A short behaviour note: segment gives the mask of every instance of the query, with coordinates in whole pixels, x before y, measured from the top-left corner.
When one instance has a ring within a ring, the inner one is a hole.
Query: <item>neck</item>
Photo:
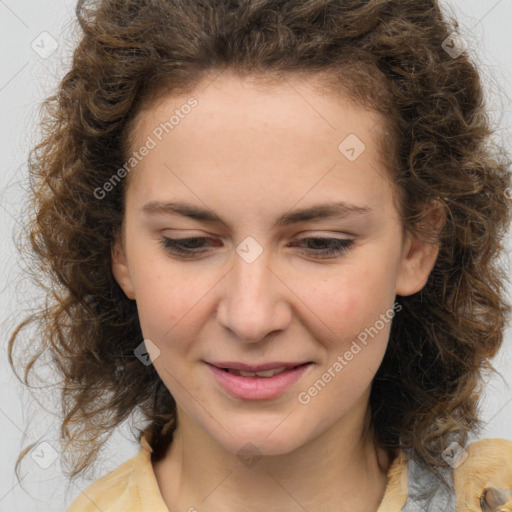
[[[375,448],[369,427],[369,408],[360,415],[356,414],[342,425],[336,424],[316,438],[288,453],[277,455],[260,455],[247,459],[226,450],[185,414],[178,415],[179,419],[173,440],[164,458],[154,465],[155,475],[165,502],[170,512],[181,510],[199,510],[203,512],[215,512],[219,510],[230,512],[266,510],[270,512],[286,510],[307,510],[311,512],[366,510],[376,512],[385,492],[387,481],[386,474],[392,461],[384,450]]]

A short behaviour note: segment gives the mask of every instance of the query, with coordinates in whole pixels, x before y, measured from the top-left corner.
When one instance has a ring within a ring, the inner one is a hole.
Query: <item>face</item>
[[[376,149],[383,121],[374,113],[355,106],[347,97],[322,94],[308,81],[292,80],[265,90],[246,80],[221,74],[211,85],[199,87],[191,95],[171,96],[157,106],[141,113],[134,128],[132,150],[146,153],[128,177],[125,216],[121,238],[113,248],[112,268],[115,278],[129,298],[136,301],[144,338],[151,340],[155,368],[178,404],[178,424],[193,426],[234,454],[249,441],[264,454],[288,453],[327,432],[353,428],[367,407],[371,383],[385,353],[393,314],[401,314],[394,306],[397,295],[409,295],[423,288],[438,251],[404,234],[394,201],[395,191]],[[240,376],[214,367],[247,365],[300,366],[271,377]]]

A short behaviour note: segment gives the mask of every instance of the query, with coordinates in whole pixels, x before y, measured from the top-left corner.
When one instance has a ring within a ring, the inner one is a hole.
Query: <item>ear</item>
[[[428,211],[419,226],[420,232],[427,229],[427,235],[420,236],[407,232],[404,244],[402,256],[396,288],[396,294],[404,296],[411,295],[423,289],[434,266],[439,252],[439,244],[437,241],[437,237],[445,223],[445,217],[443,208],[439,202],[435,201],[428,207]]]
[[[112,272],[116,281],[129,299],[135,299],[135,293],[128,265],[123,241],[121,240],[121,236],[116,236],[111,251],[111,266]]]

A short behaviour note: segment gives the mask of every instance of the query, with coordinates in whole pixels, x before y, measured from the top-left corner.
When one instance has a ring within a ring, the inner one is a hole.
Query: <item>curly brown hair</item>
[[[176,403],[152,365],[142,365],[133,352],[143,339],[135,302],[127,299],[111,272],[111,248],[123,220],[125,179],[99,201],[97,192],[128,159],[131,129],[137,114],[168,94],[190,92],[201,80],[227,70],[243,75],[278,81],[292,75],[321,76],[327,90],[343,90],[358,104],[383,114],[387,125],[383,154],[401,196],[399,207],[405,230],[427,236],[422,223],[426,204],[433,200],[444,207],[445,223],[436,241],[441,245],[436,263],[422,292],[397,299],[404,311],[393,320],[387,351],[372,384],[370,402],[375,441],[392,453],[402,447],[433,468],[447,465],[440,456],[452,435],[464,446],[469,432],[476,432],[480,425],[478,403],[484,371],[493,369],[490,360],[499,350],[510,306],[504,300],[505,274],[499,260],[510,221],[510,160],[494,143],[479,72],[467,52],[455,57],[444,50],[446,41],[459,26],[434,0],[116,0],[78,1],[76,14],[82,33],[69,70],[54,94],[43,102],[43,140],[29,152],[34,214],[26,247],[37,259],[36,277],[50,282],[47,305],[17,327],[9,341],[9,358],[14,369],[12,350],[23,328],[36,321],[40,334],[23,353],[34,354],[25,367],[24,383],[38,356],[48,350],[61,377],[63,418],[60,435],[74,457],[69,474],[73,478],[93,463],[106,437],[136,410],[142,412],[152,435],[155,460],[162,458],[176,428]]]

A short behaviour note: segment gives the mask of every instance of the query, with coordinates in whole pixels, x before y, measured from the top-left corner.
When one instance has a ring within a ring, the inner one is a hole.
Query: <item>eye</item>
[[[298,240],[299,243],[308,242],[309,248],[302,251],[309,255],[315,257],[326,258],[338,256],[347,253],[356,241],[351,239],[331,238],[309,237]],[[311,242],[313,242],[313,248],[311,248]],[[298,242],[295,242],[291,245],[293,246]]]
[[[203,237],[198,237],[175,239],[166,237],[162,237],[161,241],[161,245],[169,252],[180,255],[185,256],[192,256],[196,254],[204,253],[205,251],[202,246],[202,242],[211,240],[209,238]]]
[[[315,257],[326,258],[338,256],[348,252],[355,242],[355,240],[349,239],[333,238],[311,237],[307,237],[294,242],[290,245],[293,247],[305,242],[309,247],[300,251],[310,256]],[[207,248],[203,245],[207,242],[215,242],[207,237],[197,237],[176,239],[167,237],[162,237],[161,244],[168,252],[186,257],[191,257],[208,252],[213,247]]]

